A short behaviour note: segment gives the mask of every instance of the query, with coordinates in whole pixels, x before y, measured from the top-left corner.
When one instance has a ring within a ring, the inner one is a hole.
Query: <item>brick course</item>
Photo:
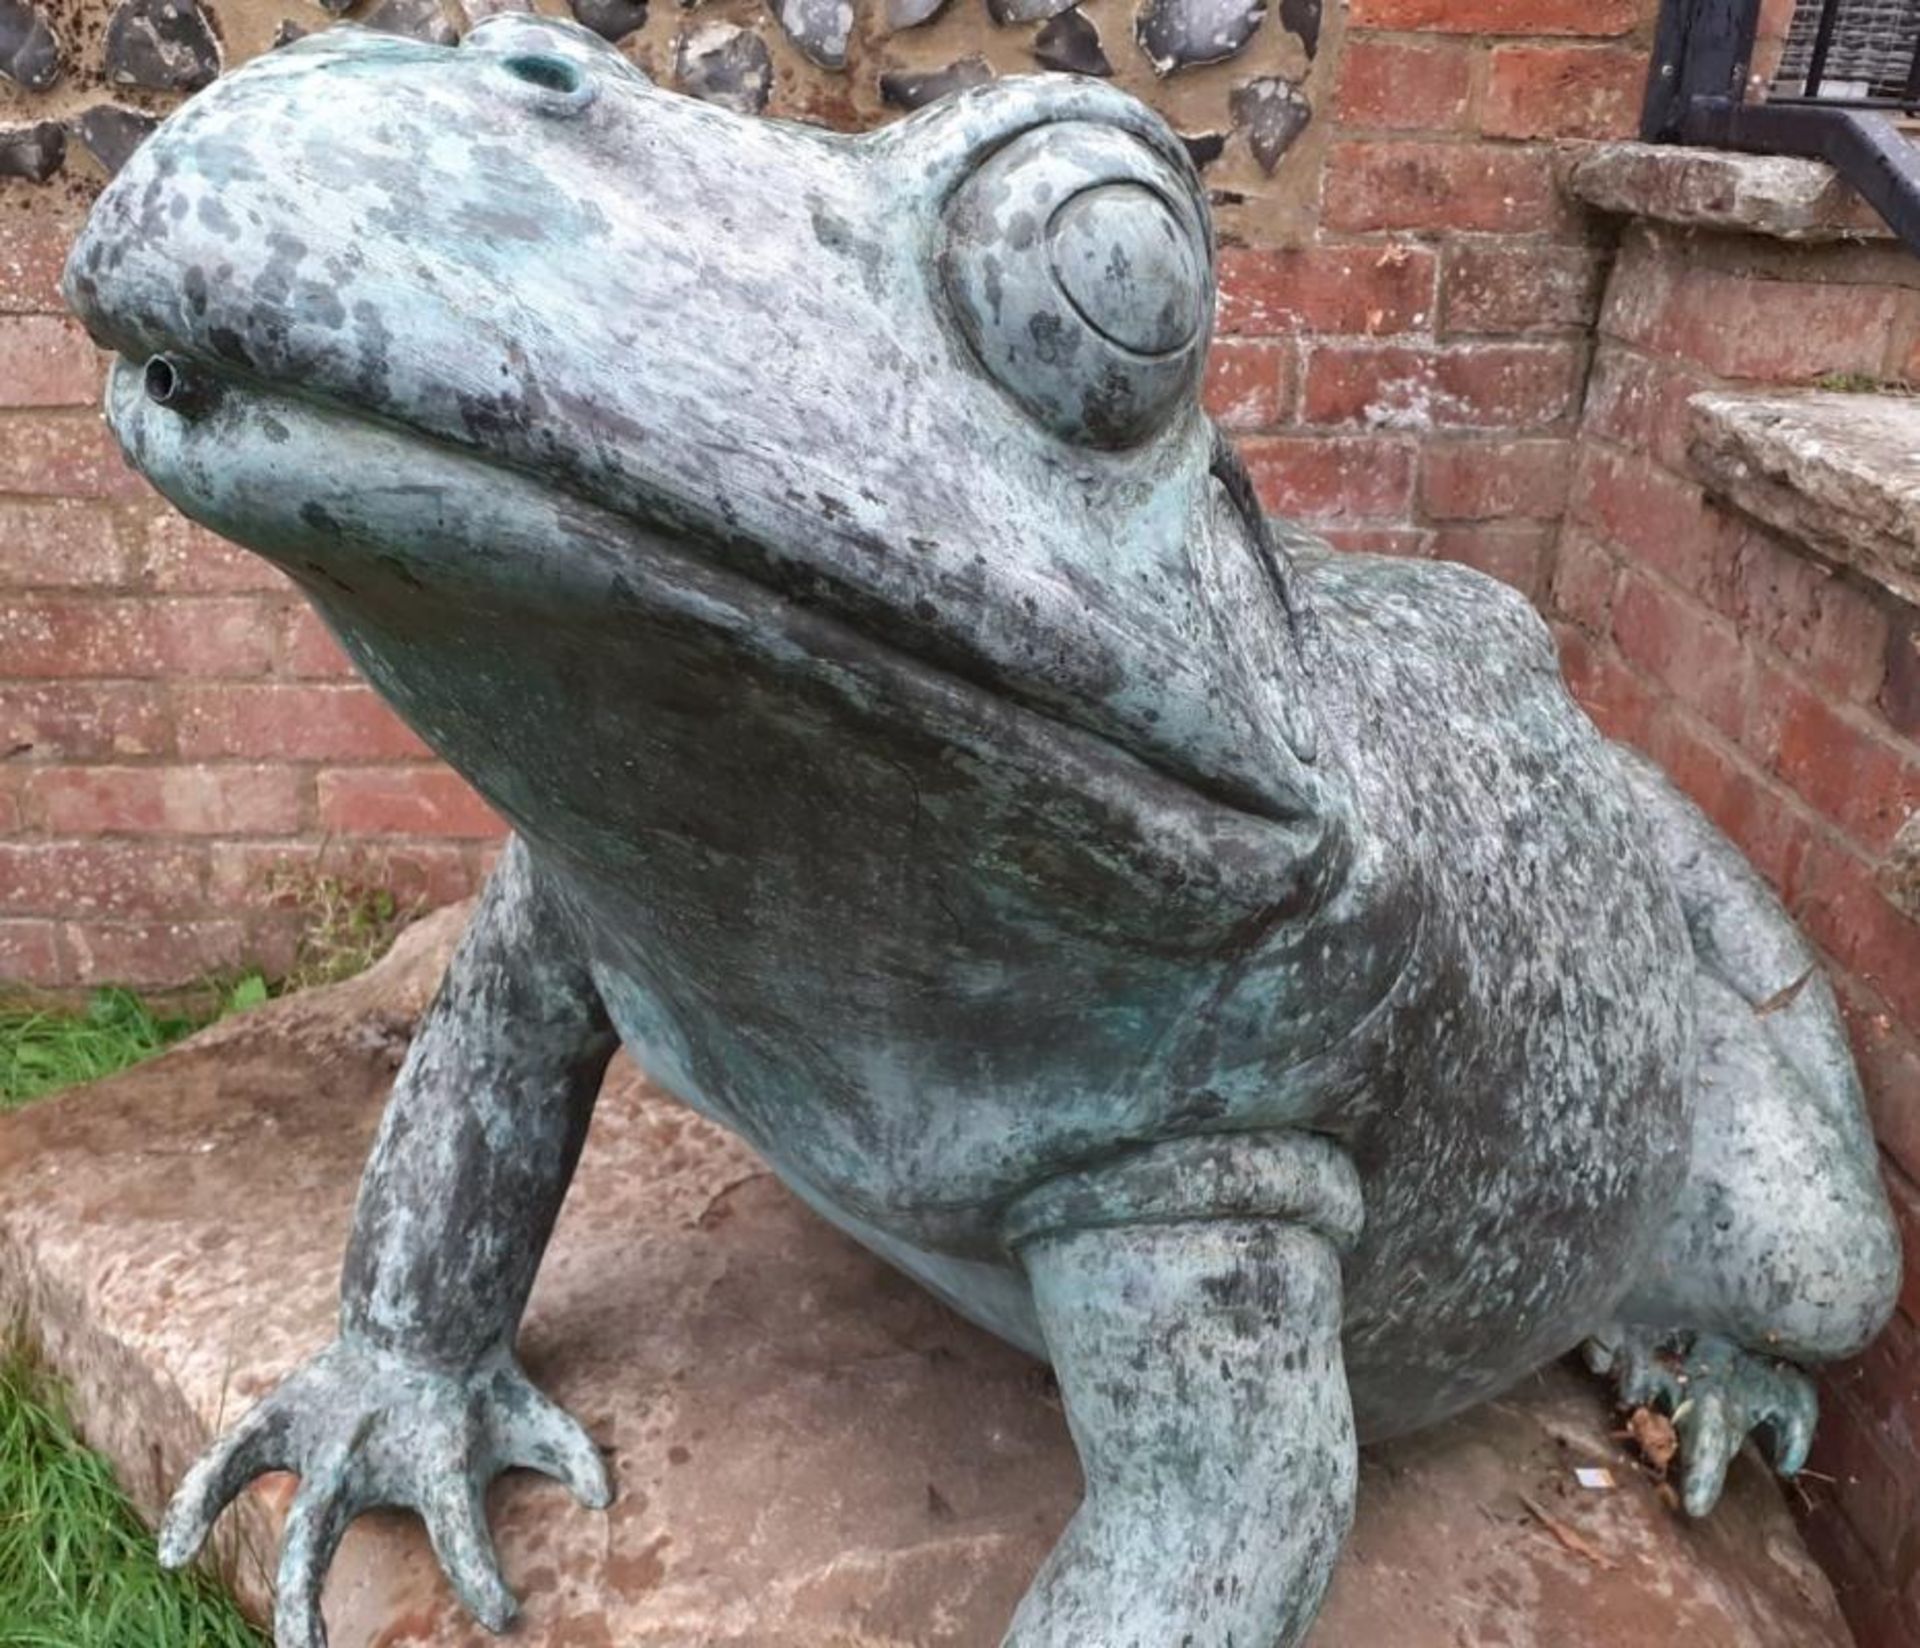
[[[1636,0],[1352,0],[1351,21],[1360,28],[1445,33],[1568,36],[1619,36],[1643,27],[1648,9]]]
[[[1351,42],[1343,55],[1335,88],[1335,116],[1344,126],[1357,129],[1405,130],[1446,132],[1466,126],[1479,54],[1469,45],[1452,42],[1438,44],[1362,37]]]
[[[1629,47],[1509,45],[1493,50],[1483,129],[1491,137],[1617,139],[1636,135],[1646,79],[1646,59],[1640,51]]]

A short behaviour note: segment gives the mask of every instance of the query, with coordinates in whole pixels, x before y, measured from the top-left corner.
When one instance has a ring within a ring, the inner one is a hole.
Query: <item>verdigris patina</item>
[[[483,1487],[509,1465],[549,1471],[594,1504],[610,1492],[595,1448],[517,1369],[514,1335],[617,1038],[685,1102],[741,1133],[825,1216],[1059,1373],[1087,1499],[1010,1626],[1013,1648],[1220,1648],[1297,1643],[1313,1616],[1351,1516],[1356,1446],[1474,1404],[1581,1341],[1640,1398],[1684,1388],[1685,1501],[1704,1513],[1750,1429],[1797,1469],[1814,1420],[1805,1366],[1860,1349],[1892,1306],[1898,1253],[1834,1000],[1786,918],[1729,846],[1655,772],[1607,745],[1566,697],[1545,628],[1518,596],[1462,568],[1340,556],[1262,521],[1239,460],[1197,407],[1215,276],[1205,201],[1179,140],[1139,103],[1090,80],[1000,81],[862,138],[760,121],[663,92],[584,30],[503,16],[450,50],[336,29],[246,67],[171,118],[105,193],[67,271],[70,301],[115,352],[110,415],[131,458],[182,509],[289,570],[382,693],[511,820],[516,833],[401,1075],[361,1193],[337,1342],[258,1407],[186,1479],[161,1535],[168,1561],[187,1561],[230,1496],[265,1469],[300,1471],[278,1584],[282,1648],[321,1643],[320,1582],[347,1521],[375,1504],[417,1509],[460,1595],[491,1626],[513,1614],[484,1525]]]

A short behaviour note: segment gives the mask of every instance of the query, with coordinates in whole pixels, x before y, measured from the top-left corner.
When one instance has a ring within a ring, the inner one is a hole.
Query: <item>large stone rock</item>
[[[1746,233],[1793,242],[1885,238],[1892,232],[1827,162],[1666,144],[1615,142],[1582,146],[1566,169],[1566,189],[1575,199],[1602,212],[1646,218],[1691,228]]]
[[[527,1598],[521,1648],[992,1648],[1029,1574],[1075,1506],[1079,1476],[1045,1370],[966,1325],[803,1210],[742,1147],[678,1109],[622,1067],[607,1093],[522,1339],[527,1364],[609,1450],[620,1494],[610,1516],[586,1512],[539,1478],[506,1481],[492,1501],[508,1577]],[[150,1066],[0,1120],[0,1311],[21,1310],[74,1387],[77,1412],[148,1514],[206,1439],[328,1335],[355,1179],[409,1025],[427,1000],[461,916],[455,911],[415,930],[376,973],[227,1022]],[[1677,1519],[1611,1440],[1599,1391],[1558,1368],[1469,1418],[1366,1457],[1359,1524],[1311,1648],[1614,1648],[1627,1643],[1684,1642],[1691,1648],[1838,1648],[1849,1639],[1770,1479],[1748,1456],[1714,1519],[1696,1527]],[[356,1526],[327,1593],[334,1648],[479,1648],[494,1641],[458,1614],[413,1524],[390,1516]],[[221,1559],[256,1610],[291,1483],[276,1477],[247,1494],[221,1542]],[[1610,1467],[1613,1491],[1578,1488],[1577,1465]]]

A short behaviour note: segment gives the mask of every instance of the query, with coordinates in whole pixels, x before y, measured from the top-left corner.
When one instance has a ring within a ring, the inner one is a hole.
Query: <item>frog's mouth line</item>
[[[1311,811],[1287,812],[1204,771],[1184,770],[1024,695],[1017,684],[904,645],[853,615],[799,599],[719,554],[701,525],[621,511],[554,476],[535,473],[427,431],[319,397],[257,383],[244,373],[172,350],[143,361],[120,355],[108,389],[109,421],[132,462],[182,511],[284,568],[327,608],[351,611],[369,579],[428,587],[404,570],[407,547],[434,561],[432,594],[445,603],[506,604],[538,623],[540,614],[605,606],[611,589],[733,633],[740,645],[792,646],[885,683],[911,682],[915,698],[988,700],[1015,713],[1036,740],[1104,770],[1158,809],[1190,813],[1197,803],[1219,828],[1251,830],[1298,866],[1329,845],[1329,820]],[[382,521],[381,507],[414,509],[430,498],[438,511],[431,524]],[[529,547],[479,558],[449,553],[449,544],[487,540]]]

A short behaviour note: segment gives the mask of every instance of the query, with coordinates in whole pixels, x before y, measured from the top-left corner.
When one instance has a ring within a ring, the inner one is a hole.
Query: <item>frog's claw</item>
[[[288,1410],[270,1400],[255,1407],[240,1423],[196,1462],[175,1492],[158,1532],[158,1557],[163,1567],[176,1570],[191,1562],[205,1542],[218,1515],[247,1484],[262,1474],[288,1468]]]
[[[320,1598],[327,1571],[350,1522],[377,1505],[412,1508],[425,1523],[437,1557],[462,1602],[490,1631],[504,1631],[518,1607],[501,1575],[483,1502],[490,1481],[508,1467],[526,1467],[557,1477],[591,1508],[603,1507],[611,1497],[604,1462],[579,1424],[536,1389],[506,1353],[468,1374],[448,1373],[366,1345],[340,1340],[277,1388],[187,1474],[164,1520],[158,1542],[163,1565],[178,1568],[193,1559],[223,1508],[254,1478],[270,1470],[297,1470],[303,1479],[286,1521],[276,1585],[275,1636],[281,1648],[326,1648]]]
[[[1715,1335],[1617,1327],[1588,1341],[1583,1352],[1592,1371],[1612,1378],[1623,1406],[1655,1408],[1672,1418],[1680,1447],[1682,1504],[1689,1517],[1705,1517],[1718,1502],[1732,1461],[1752,1432],[1765,1431],[1775,1470],[1788,1477],[1797,1474],[1806,1462],[1818,1414],[1817,1394],[1810,1376],[1792,1364],[1745,1348]]]

